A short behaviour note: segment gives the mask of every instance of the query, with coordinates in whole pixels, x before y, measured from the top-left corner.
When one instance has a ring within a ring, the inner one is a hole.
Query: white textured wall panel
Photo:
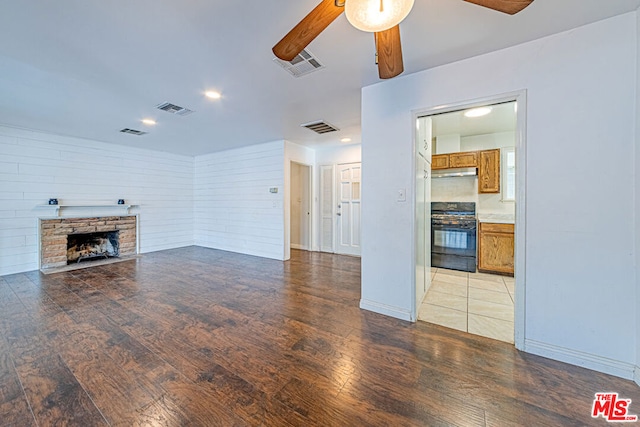
[[[130,210],[140,217],[140,249],[141,253],[193,244],[193,181],[194,159],[189,157],[105,144],[98,142],[0,126],[0,275],[38,269],[37,217],[52,217],[54,210],[36,207],[55,197],[63,204],[114,203],[121,198],[140,207]],[[67,209],[64,213],[73,216],[121,213],[120,209]],[[132,136],[132,146],[136,142]]]
[[[197,245],[281,260],[284,256],[284,141],[277,141],[195,157],[195,237]],[[278,188],[278,193],[269,193],[272,187]]]

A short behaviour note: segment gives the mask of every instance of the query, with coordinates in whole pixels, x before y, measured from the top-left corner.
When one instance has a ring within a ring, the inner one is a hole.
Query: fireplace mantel
[[[135,204],[97,204],[61,204],[55,205],[43,204],[35,206],[40,209],[47,209],[55,211],[55,216],[62,216],[62,212],[67,208],[100,208],[117,209],[121,209],[127,214],[131,213],[129,209],[140,206]]]

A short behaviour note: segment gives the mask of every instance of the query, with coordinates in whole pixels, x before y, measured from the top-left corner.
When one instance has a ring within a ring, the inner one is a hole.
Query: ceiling
[[[432,116],[432,136],[436,137],[448,135],[457,135],[461,137],[490,134],[502,132],[515,132],[517,122],[516,117],[517,113],[516,101],[495,104],[490,106],[491,110],[488,114],[478,117],[466,117],[465,112],[473,109],[453,111]]]
[[[350,27],[343,14],[307,47],[326,68],[296,79],[273,62],[272,46],[315,6],[319,0],[222,1],[218,0],[55,0],[0,0],[0,124],[186,155],[197,155],[231,148],[282,139],[314,147],[336,145],[343,136],[360,143],[360,88],[379,81],[375,64],[373,36]],[[640,0],[537,0],[520,14],[510,16],[458,0],[416,0],[413,10],[401,26],[405,70],[404,75],[520,43],[638,9]],[[322,118],[341,129],[321,136],[299,125]],[[195,111],[192,115],[179,116],[155,109],[156,105],[167,101]],[[204,90],[219,90],[223,97],[215,102],[203,96]],[[125,127],[149,132],[141,137],[118,132]],[[155,127],[141,124],[143,117],[157,120]]]

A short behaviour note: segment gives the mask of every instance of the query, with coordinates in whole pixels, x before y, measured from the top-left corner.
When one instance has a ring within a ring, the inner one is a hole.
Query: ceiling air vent
[[[148,133],[143,131],[127,128],[123,128],[125,129],[121,129],[120,132],[129,134],[138,135],[143,135]]]
[[[303,127],[305,127],[319,134],[322,134],[330,132],[334,132],[339,130],[338,128],[322,120],[311,122],[300,125]]]
[[[164,102],[156,106],[156,108],[169,113],[184,116],[188,115],[194,112],[194,111],[168,102]]]
[[[324,67],[306,48],[291,61],[284,61],[278,58],[274,58],[273,61],[275,62],[296,78],[310,73]]]

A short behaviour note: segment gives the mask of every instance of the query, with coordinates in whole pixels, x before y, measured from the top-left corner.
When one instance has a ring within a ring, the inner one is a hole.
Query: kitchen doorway
[[[293,249],[311,250],[311,167],[303,164],[292,161],[290,171],[290,237],[290,244]]]
[[[416,318],[420,320],[515,344],[520,348],[523,344],[524,317],[523,280],[517,280],[524,268],[524,228],[518,223],[524,220],[524,195],[520,193],[524,179],[524,162],[515,153],[523,153],[524,92],[502,99],[482,101],[416,114],[416,178],[414,200],[416,209],[415,240]]]

